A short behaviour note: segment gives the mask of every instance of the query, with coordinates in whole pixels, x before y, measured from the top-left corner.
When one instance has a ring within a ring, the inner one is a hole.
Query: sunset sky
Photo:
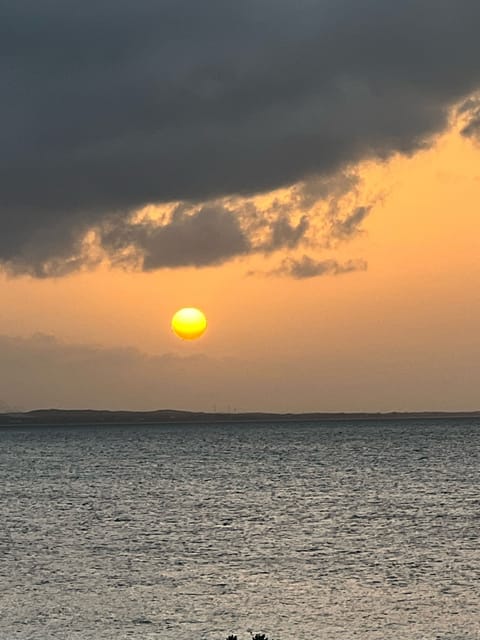
[[[0,409],[69,408],[318,411],[479,410],[480,366],[480,5],[479,0],[292,0],[229,2],[213,0],[99,0],[95,2],[6,0],[0,26],[2,97],[0,104],[0,261]],[[208,316],[208,331],[196,342],[182,342],[170,331],[172,313],[183,306],[198,306]]]

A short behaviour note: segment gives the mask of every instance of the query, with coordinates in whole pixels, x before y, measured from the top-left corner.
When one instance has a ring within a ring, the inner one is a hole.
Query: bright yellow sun
[[[203,312],[195,308],[182,308],[175,313],[171,323],[172,329],[177,336],[185,340],[193,340],[199,338],[205,331],[207,327],[207,321]]]

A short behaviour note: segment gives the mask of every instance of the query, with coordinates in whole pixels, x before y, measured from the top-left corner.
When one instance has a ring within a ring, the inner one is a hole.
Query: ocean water
[[[224,640],[228,633],[237,633],[240,640],[250,638],[248,628],[277,640],[396,639],[474,640],[480,638],[480,421],[440,420],[434,421],[267,424],[180,425],[12,429],[0,430],[0,640],[119,640],[126,638],[173,640]]]

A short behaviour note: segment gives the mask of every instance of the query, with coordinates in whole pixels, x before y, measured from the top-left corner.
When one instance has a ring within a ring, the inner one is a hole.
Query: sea
[[[16,427],[0,429],[0,640],[224,640],[231,633],[243,640],[262,632],[271,640],[480,640],[480,421],[469,419],[191,424]]]

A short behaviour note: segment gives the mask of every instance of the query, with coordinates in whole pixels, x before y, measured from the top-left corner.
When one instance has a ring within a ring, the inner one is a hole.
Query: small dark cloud
[[[132,251],[138,256],[143,269],[147,271],[163,267],[202,266],[218,264],[234,257],[248,253],[250,249],[249,239],[240,227],[238,216],[221,206],[203,206],[197,211],[191,213],[184,207],[176,207],[168,224],[160,224],[150,221],[146,221],[134,224],[117,220],[103,228],[101,234],[101,244],[111,256],[130,256]]]
[[[304,255],[300,258],[286,258],[281,262],[280,266],[270,271],[262,273],[264,275],[271,276],[290,277],[297,280],[329,275],[336,276],[357,271],[365,271],[368,266],[366,261],[360,259],[356,260],[351,260],[341,263],[333,259],[317,260],[307,255]],[[249,272],[249,275],[256,275],[260,272]]]
[[[0,261],[12,271],[44,276],[80,267],[84,234],[116,219],[121,236],[133,212],[148,204],[182,202],[197,206],[230,195],[250,195],[337,173],[364,159],[389,157],[396,152],[410,154],[425,147],[448,123],[450,108],[480,88],[479,0],[420,0],[404,2],[369,0],[273,2],[266,0],[227,3],[216,0],[121,0],[69,0],[51,2],[3,0],[0,30],[0,63],[2,98],[0,105]],[[171,230],[137,229],[139,247],[146,247],[144,267],[216,263],[249,248],[230,216],[218,213],[178,222]],[[215,235],[198,249],[191,246],[190,234],[197,223],[203,232],[215,218],[225,236],[218,250],[212,247]],[[311,182],[303,194],[305,205],[325,193]],[[474,118],[464,132],[468,136],[478,129]]]
[[[361,225],[371,211],[372,207],[370,206],[359,206],[344,217],[336,216],[332,220],[330,228],[330,234],[332,238],[343,239],[348,239],[358,234],[361,230]]]

